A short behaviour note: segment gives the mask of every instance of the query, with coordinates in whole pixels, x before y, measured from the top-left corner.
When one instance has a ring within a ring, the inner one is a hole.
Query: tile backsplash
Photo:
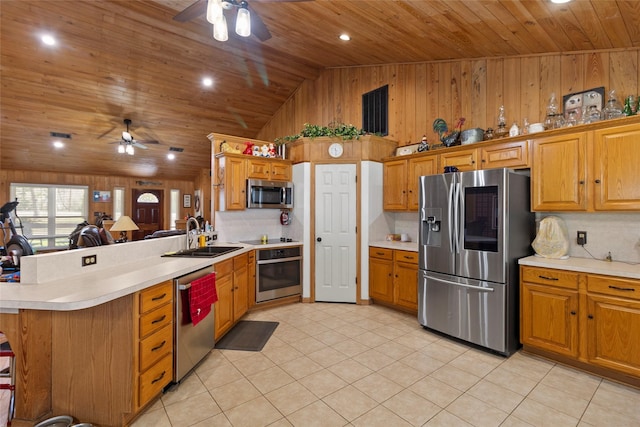
[[[543,213],[536,213],[536,223],[546,216],[553,215],[562,218],[567,226],[570,243],[570,253],[570,257],[589,258],[594,257],[600,259],[604,259],[610,251],[613,260],[634,263],[640,263],[640,212],[602,213],[584,213],[547,212]],[[413,241],[417,241],[418,231],[418,220],[417,213],[385,213],[389,227],[387,232],[382,226],[376,237],[372,236],[372,240],[384,240],[384,232],[401,234],[407,232]],[[587,232],[587,243],[583,248],[576,243],[576,234],[578,230]]]
[[[570,243],[569,255],[572,257],[604,259],[610,251],[613,260],[634,263],[640,263],[640,212],[604,213],[572,213],[546,212],[536,214],[536,223],[547,216],[552,215],[562,218],[567,226]],[[576,231],[587,231],[587,243],[583,248],[576,243]]]

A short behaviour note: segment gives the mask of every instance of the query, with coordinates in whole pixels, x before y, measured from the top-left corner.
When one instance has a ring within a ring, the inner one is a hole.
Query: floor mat
[[[280,322],[258,321],[239,321],[232,329],[215,344],[216,349],[238,350],[249,351],[259,351],[263,348]]]

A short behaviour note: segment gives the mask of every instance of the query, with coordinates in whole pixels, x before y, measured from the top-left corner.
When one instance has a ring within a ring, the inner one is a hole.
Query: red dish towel
[[[190,313],[192,324],[195,326],[211,312],[211,307],[218,299],[215,284],[215,272],[191,282],[191,286],[189,289],[189,299]]]

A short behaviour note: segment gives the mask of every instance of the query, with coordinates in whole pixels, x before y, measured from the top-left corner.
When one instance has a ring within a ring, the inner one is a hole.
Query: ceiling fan
[[[250,11],[250,20],[251,32],[261,41],[265,41],[271,38],[271,34],[259,15],[248,5],[248,1],[242,0],[221,0],[221,5],[224,10],[233,8],[246,9]],[[180,22],[185,22],[190,21],[206,13],[208,2],[213,0],[197,0],[172,18]],[[314,0],[250,0],[257,2],[305,2]],[[236,22],[230,22],[230,27],[234,27]],[[231,14],[233,20],[235,21],[236,17],[234,14]]]
[[[118,152],[133,155],[134,152],[133,147],[144,149],[149,148],[144,144],[159,144],[158,140],[135,140],[129,131],[129,126],[131,123],[131,119],[124,119],[124,123],[126,126],[126,131],[123,131],[121,140],[112,142],[112,144],[119,143]]]

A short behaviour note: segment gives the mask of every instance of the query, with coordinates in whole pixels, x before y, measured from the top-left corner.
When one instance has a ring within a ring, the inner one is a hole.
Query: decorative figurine
[[[253,151],[254,143],[248,141],[246,142],[245,143],[245,149],[243,152],[243,154],[252,155],[253,153]]]
[[[273,143],[269,143],[268,148],[268,157],[274,158],[277,157],[275,147]]]
[[[422,139],[417,148],[417,152],[422,152],[427,151],[429,150],[429,146],[426,135],[425,134],[422,138]]]

